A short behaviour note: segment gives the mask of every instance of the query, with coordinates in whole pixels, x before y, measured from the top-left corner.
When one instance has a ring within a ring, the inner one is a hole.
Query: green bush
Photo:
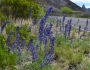
[[[27,19],[29,15],[29,11],[31,6],[33,8],[32,12],[32,16],[31,14],[32,18],[34,18],[36,21],[40,15],[43,16],[44,16],[44,11],[42,7],[38,4],[34,1],[36,0],[24,0],[26,1],[20,0],[9,0],[5,1],[7,0],[2,0],[1,7],[2,5],[3,9],[1,8],[4,14],[8,17],[11,15],[11,17],[15,19],[16,20],[18,18],[22,18]]]
[[[6,18],[0,10],[0,22],[1,20],[0,27],[2,24],[6,19]]]
[[[16,31],[14,30],[16,29],[15,24],[14,22],[11,23],[6,25],[5,29],[6,31],[6,33],[8,36],[11,31],[14,33],[14,36]]]
[[[61,12],[66,14],[69,15],[73,14],[75,12],[70,8],[66,7],[62,7],[61,10]]]
[[[32,8],[32,16],[31,16],[33,20],[34,18],[34,24],[36,24],[36,22],[39,18],[44,16],[45,13],[44,12],[43,6],[42,8],[39,4],[34,3],[33,2],[31,6]]]
[[[4,36],[0,34],[0,47],[3,48],[5,47],[5,37]]]
[[[11,54],[13,53],[6,51],[8,50],[5,45],[5,40],[4,36],[0,34],[0,69],[7,69],[12,70],[16,70],[15,66],[16,64],[16,58],[17,58],[16,54]]]

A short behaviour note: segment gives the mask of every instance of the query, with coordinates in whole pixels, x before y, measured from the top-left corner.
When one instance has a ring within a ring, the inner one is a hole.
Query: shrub
[[[34,18],[34,24],[36,24],[36,22],[39,18],[44,16],[45,13],[44,12],[43,6],[42,8],[39,4],[32,3],[32,16],[31,16],[33,20]]]
[[[16,56],[17,58],[16,54],[12,54],[12,53],[7,51],[7,49],[5,45],[5,41],[3,40],[5,40],[3,36],[3,35],[0,34],[0,68],[2,69],[6,69],[6,68],[10,70],[16,70],[15,66],[16,64]]]
[[[16,28],[14,22],[11,23],[6,25],[5,29],[6,31],[6,33],[8,36],[11,31],[14,33],[15,36],[15,30]]]
[[[61,10],[61,12],[66,14],[69,15],[73,14],[75,12],[73,10],[67,7],[62,7]]]
[[[0,21],[1,21],[0,25],[2,25],[2,24],[6,19],[6,18],[0,10]]]
[[[33,16],[31,17],[35,19],[35,20],[39,17],[40,13],[42,17],[44,15],[44,11],[42,7],[38,4],[34,1],[36,0],[24,0],[26,1],[18,0],[7,0],[9,1],[2,0],[1,6],[3,6],[3,9],[2,10],[4,14],[8,17],[11,15],[13,19],[14,17],[15,21],[17,18],[24,18],[24,19],[28,18],[28,16]],[[34,8],[32,10],[32,12],[30,12],[30,7]],[[29,13],[33,13],[30,15],[29,14]]]
[[[26,24],[24,25],[22,25],[19,30],[19,32],[21,39],[26,39],[26,44],[32,39],[33,41],[36,37],[33,33],[32,35],[29,29],[28,30],[28,25]]]

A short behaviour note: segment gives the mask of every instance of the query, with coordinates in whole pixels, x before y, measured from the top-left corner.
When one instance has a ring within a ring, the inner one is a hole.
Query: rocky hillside
[[[48,7],[53,6],[54,8],[54,12],[59,12],[61,7],[67,6],[68,7],[74,10],[75,11],[85,11],[83,9],[71,1],[69,0],[36,0],[37,2],[38,3],[42,5],[45,9],[45,11]]]

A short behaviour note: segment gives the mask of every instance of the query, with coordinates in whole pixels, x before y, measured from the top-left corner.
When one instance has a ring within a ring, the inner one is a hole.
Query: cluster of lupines
[[[53,32],[51,30],[53,25],[50,23],[50,25],[47,24],[45,28],[45,22],[48,16],[52,10],[52,6],[51,9],[50,7],[46,13],[45,18],[42,19],[40,23],[39,34],[39,38],[40,42],[44,42],[45,46],[44,44],[44,50],[45,56],[44,57],[44,61],[45,62],[41,63],[41,67],[43,67],[47,64],[52,62],[54,50],[54,44],[55,38],[53,36]],[[48,53],[47,48],[48,44],[47,43],[50,39],[50,50],[49,48],[50,51]],[[47,15],[47,13],[48,13],[48,14]]]
[[[46,36],[50,36],[51,35],[51,31],[52,25],[51,23],[49,27],[48,24],[45,29],[45,25],[46,19],[47,19],[49,15],[52,10],[52,7],[50,7],[46,13],[46,14],[42,20],[41,19],[39,30],[39,38],[40,42],[44,42],[46,45],[47,40]],[[28,52],[29,48],[32,53],[32,57],[33,61],[37,61],[38,59],[38,54],[37,53],[39,48],[37,44],[36,49],[35,48],[33,45],[32,41],[31,40],[28,44],[27,50]],[[46,50],[46,47],[45,48]]]
[[[43,57],[46,58],[47,62],[46,61],[44,61],[45,65],[48,61],[48,63],[52,63],[51,62],[53,58],[54,48],[54,43],[55,39],[56,38],[52,37],[52,32],[53,34],[52,30],[51,32],[52,24],[49,25],[45,27],[45,23],[47,18],[48,18],[49,15],[52,10],[52,7],[50,7],[46,13],[46,14],[43,19],[42,19],[40,23],[39,34],[40,42],[44,42],[45,46],[46,45],[48,44],[46,43],[49,39],[50,41],[50,52],[47,51],[47,47],[43,49],[45,49],[44,53],[45,51],[45,56],[47,52],[47,56]],[[15,40],[16,41],[11,44],[11,48],[12,52],[16,52],[17,50],[17,54],[19,57],[19,61],[22,54],[20,53],[22,52],[21,48],[24,48],[25,44],[25,39],[22,39],[22,41],[20,40],[19,27],[16,27],[16,29]],[[32,54],[32,57],[33,61],[37,61],[38,59],[38,52],[39,46],[38,45],[34,46],[32,41],[31,40],[28,44],[27,49],[26,51],[30,50]],[[12,33],[11,31],[7,39],[7,44],[8,42],[9,41],[12,34]],[[5,24],[3,27],[5,27],[6,23]],[[47,38],[48,36],[48,40]],[[3,28],[2,29],[3,31]]]
[[[63,32],[66,39],[66,37],[67,33],[69,37],[71,32],[72,28],[72,24],[71,26],[72,19],[68,20],[66,25],[64,25],[64,29],[62,29],[63,25],[63,23],[65,20],[64,21],[65,17],[63,14],[63,22],[60,23],[62,23],[62,27],[61,25],[60,28],[61,32]],[[81,34],[80,36],[81,29],[81,25],[79,25],[78,30],[78,39],[82,39],[82,37],[84,36],[85,39],[86,37],[86,33],[88,29],[88,23],[89,23],[88,19],[87,19],[85,27],[84,26],[84,31],[83,36]],[[73,25],[77,25],[79,22],[79,18],[76,24]],[[71,41],[73,41],[72,38],[73,40],[73,36],[72,34]],[[89,35],[90,37],[90,33],[89,31]]]
[[[71,23],[72,21],[72,20],[71,18],[67,24],[67,28],[68,36],[70,36],[72,27]]]
[[[37,61],[38,59],[38,52],[37,54],[38,50],[38,46],[37,44],[35,48],[32,41],[33,40],[30,40],[27,47],[27,51],[30,50],[32,54],[32,57],[33,61]]]
[[[43,18],[40,23],[39,32],[39,36],[40,42],[45,41],[43,40],[44,38],[44,34],[45,36],[44,31],[45,19]]]
[[[41,67],[43,67],[48,64],[51,64],[53,59],[54,50],[54,46],[55,38],[50,36],[49,35],[50,44],[50,48],[48,52],[47,49],[47,45],[48,47],[47,42],[47,40],[44,47],[44,53],[45,53],[44,57],[44,61],[45,62],[41,63]]]
[[[65,28],[63,31],[65,38],[66,38],[67,33],[69,37],[71,32],[72,26],[71,24],[72,20],[71,18],[69,21],[68,19],[67,25],[66,23],[64,28]]]
[[[66,16],[65,12],[62,17],[62,21],[61,18],[59,22],[60,22],[60,33],[63,33],[64,35],[65,29],[65,21],[64,23]]]
[[[62,25],[62,29],[63,31],[61,32],[64,32],[64,23],[66,16],[66,14],[63,14],[62,23],[61,21]]]
[[[45,39],[44,41],[45,37],[44,30],[45,32],[44,28],[46,20],[48,17],[50,13],[53,9],[51,6],[47,11],[46,14],[43,19],[41,19],[39,30],[39,36],[40,42],[45,41]]]

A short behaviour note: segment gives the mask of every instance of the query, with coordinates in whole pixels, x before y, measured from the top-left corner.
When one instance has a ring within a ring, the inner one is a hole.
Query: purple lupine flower
[[[6,45],[8,45],[9,39],[10,41],[11,36],[13,33],[14,32],[10,32],[6,41]]]
[[[44,32],[46,36],[50,36],[51,34],[51,29],[53,25],[50,23],[49,27],[46,27],[44,30]]]
[[[71,25],[72,19],[70,19],[69,24],[70,25]]]
[[[45,17],[44,15],[45,19],[46,20],[51,12],[52,12],[53,8],[54,7],[50,7],[46,12],[46,13]]]
[[[32,57],[34,61],[37,61],[38,59],[38,54],[35,52],[32,53],[33,57]]]
[[[62,22],[64,23],[66,16],[65,12],[63,15],[63,19]]]
[[[16,46],[19,47],[20,47],[20,34],[17,34],[16,37]]]
[[[32,57],[33,61],[37,61],[38,59],[38,55],[35,50],[34,46],[32,45],[30,50],[32,53]]]
[[[26,51],[30,50],[30,49],[32,45],[32,40],[30,40],[27,46]]]
[[[43,41],[44,31],[45,19],[43,18],[40,23],[39,32],[39,37],[41,43]]]
[[[81,25],[79,25],[78,34],[80,34],[81,30]]]
[[[32,54],[32,57],[33,61],[37,61],[38,59],[38,54],[37,53],[38,47],[37,45],[35,50],[35,46],[34,48],[33,43],[31,39],[28,44],[27,50],[31,49],[30,50]],[[36,51],[36,49],[37,49],[37,50]]]
[[[71,31],[72,27],[73,26],[69,25],[68,32],[68,36],[70,36]]]
[[[41,63],[41,68],[42,68],[46,65],[44,63]]]
[[[53,37],[48,38],[50,39],[50,46],[53,47],[54,47],[55,38]]]
[[[19,25],[16,29],[16,46],[19,47],[20,47],[20,38],[19,29]]]
[[[78,32],[78,39],[80,37],[81,27],[81,25],[79,25]]]
[[[44,59],[44,64],[50,64],[52,62],[54,50],[54,44],[55,38],[51,36],[53,35],[48,35],[50,36],[47,35],[48,39],[50,40],[50,52],[47,51],[47,41],[45,42],[44,51],[45,54]],[[51,25],[51,27],[52,27],[52,26]]]
[[[49,64],[49,54],[47,54],[44,59],[44,63],[47,64]]]
[[[86,28],[88,25],[88,19],[86,22]]]
[[[52,57],[54,53],[54,46],[55,38],[54,37],[50,37],[50,57],[49,55],[50,59],[49,61],[52,61],[53,57]]]
[[[63,15],[62,24],[62,31],[65,31],[64,27],[64,23],[66,16],[65,12]]]
[[[25,39],[22,39],[22,41],[21,45],[22,49],[24,48],[25,44]]]
[[[67,25],[68,27],[67,32],[68,30],[68,35],[69,35],[71,31],[72,25],[71,26],[72,19],[68,20]]]
[[[36,45],[36,50],[35,48],[36,52],[37,53],[38,53],[39,47],[40,46]]]
[[[44,62],[44,64],[47,64],[49,62],[48,59],[49,55],[48,57],[48,53],[49,52],[45,51]]]
[[[88,19],[86,22],[86,25],[84,29],[86,31],[88,28]]]
[[[21,55],[21,51],[19,47],[18,48],[18,54],[19,58]]]
[[[61,20],[60,18],[59,23],[60,29],[61,27]]]
[[[14,43],[13,41],[12,45],[11,49],[12,47],[12,52],[14,52],[15,46],[15,41]]]
[[[51,6],[47,11],[46,14],[42,20],[41,19],[39,30],[39,36],[40,42],[44,41],[46,37],[44,32],[44,30],[45,32],[44,27],[46,20],[48,17],[50,13],[53,9]]]
[[[1,34],[4,29],[7,23],[9,23],[8,19],[6,22],[5,20],[5,22],[1,27]]]
[[[29,11],[29,15],[28,15],[30,19],[32,12],[32,6]]]

